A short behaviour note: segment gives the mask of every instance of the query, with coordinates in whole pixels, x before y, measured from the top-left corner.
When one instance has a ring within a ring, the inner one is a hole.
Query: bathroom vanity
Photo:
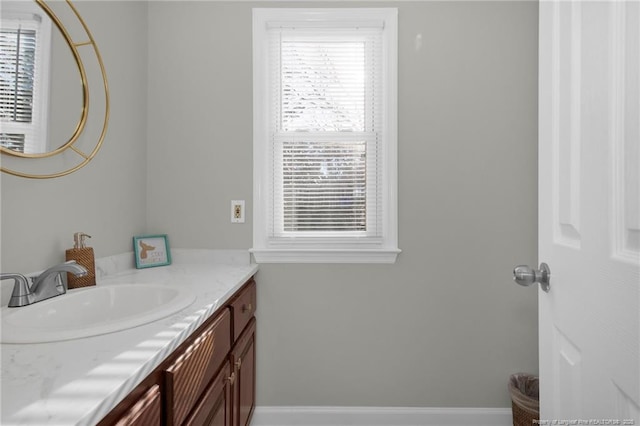
[[[255,403],[255,379],[256,285],[254,277],[258,266],[249,262],[249,254],[242,251],[172,250],[174,262],[171,266],[137,270],[132,268],[130,256],[118,256],[97,262],[98,286],[130,285],[134,282],[143,285],[185,286],[196,295],[194,302],[177,313],[150,323],[107,334],[62,341],[24,344],[2,344],[2,411],[0,423],[4,425],[22,424],[33,425],[59,424],[80,425],[213,425],[245,426],[249,424]]]
[[[256,284],[252,277],[240,290],[235,293],[227,304],[204,323],[114,409],[100,422],[98,426],[117,425],[145,426],[156,425],[212,425],[247,426],[255,404],[255,330]]]

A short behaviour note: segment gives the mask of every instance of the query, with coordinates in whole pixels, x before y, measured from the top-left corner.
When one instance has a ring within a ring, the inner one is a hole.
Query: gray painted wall
[[[74,3],[89,26],[103,57],[110,87],[111,115],[107,136],[99,153],[86,167],[68,176],[49,180],[32,180],[1,173],[1,242],[0,257],[2,271],[29,272],[37,271],[64,260],[64,250],[73,246],[73,232],[83,231],[93,236],[89,242],[98,257],[131,251],[131,236],[145,231],[146,217],[146,113],[147,35],[147,4],[143,2],[78,1]],[[71,109],[75,115],[79,109],[78,105],[68,105],[59,96],[56,100],[56,109]]]
[[[535,2],[373,2],[373,7],[399,7],[399,244],[403,252],[395,265],[262,265],[258,277],[258,405],[433,406],[504,407],[510,405],[506,385],[509,374],[521,371],[537,372],[537,292],[518,288],[510,282],[511,269],[518,263],[536,263],[537,6]],[[147,215],[149,230],[169,233],[174,246],[202,248],[247,248],[251,247],[252,163],[252,114],[251,7],[298,6],[292,2],[154,2],[149,4],[148,166]],[[229,223],[231,199],[247,199],[247,224]],[[363,6],[367,3],[321,3],[304,6]],[[422,47],[416,50],[415,37],[422,34]]]
[[[259,405],[315,405],[508,407],[507,375],[520,371],[537,372],[537,292],[515,287],[510,281],[511,268],[518,263],[536,264],[537,6],[535,2],[471,2],[372,2],[373,7],[399,7],[399,244],[403,251],[395,265],[263,265],[259,273],[258,398]],[[92,163],[73,175],[50,181],[32,181],[2,174],[2,271],[34,271],[61,260],[75,230],[89,232],[98,257],[129,251],[132,235],[144,232],[168,232],[173,247],[214,248],[247,248],[251,247],[252,154],[251,7],[296,6],[292,3],[204,2],[91,2],[76,2],[100,46],[109,76],[113,112],[105,145]],[[247,224],[229,223],[230,199],[247,199]],[[415,49],[415,35],[422,34],[422,48]],[[342,2],[338,6],[367,5]]]

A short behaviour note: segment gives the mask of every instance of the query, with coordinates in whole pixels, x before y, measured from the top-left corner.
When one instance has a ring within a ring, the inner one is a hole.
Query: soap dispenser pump
[[[91,236],[82,232],[76,232],[74,235],[74,248],[66,250],[66,261],[74,260],[79,264],[85,267],[88,272],[85,276],[79,277],[69,274],[67,275],[68,288],[72,289],[75,288],[91,286],[96,285],[95,272],[95,260],[93,248],[89,247],[86,247],[85,239],[86,237],[91,238]]]

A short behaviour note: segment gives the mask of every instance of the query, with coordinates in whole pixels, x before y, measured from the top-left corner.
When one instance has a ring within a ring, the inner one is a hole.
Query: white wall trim
[[[347,407],[259,406],[255,408],[251,426],[341,426],[345,425],[354,426],[512,426],[512,414],[510,408],[430,408],[400,407]]]

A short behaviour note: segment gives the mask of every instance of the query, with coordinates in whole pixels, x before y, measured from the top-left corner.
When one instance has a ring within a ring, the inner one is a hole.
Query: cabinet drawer
[[[194,342],[189,345],[167,369],[165,373],[167,388],[167,405],[168,417],[173,421],[172,425],[180,425],[192,409],[209,383],[225,360],[231,345],[231,316],[229,310],[224,310],[214,321],[210,326],[206,328]]]
[[[254,315],[256,308],[256,285],[253,279],[248,284],[230,304],[233,316],[233,341],[237,340],[243,330]]]
[[[160,390],[158,385],[154,385],[141,397],[139,401],[124,414],[116,424],[116,426],[149,426],[154,425],[159,426],[161,423],[161,407]]]

